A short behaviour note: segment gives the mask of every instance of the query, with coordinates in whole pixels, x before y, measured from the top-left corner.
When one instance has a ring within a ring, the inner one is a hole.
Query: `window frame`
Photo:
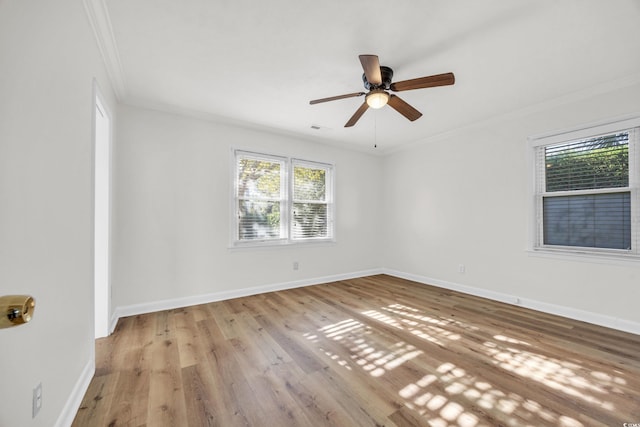
[[[334,165],[295,158],[292,158],[290,162],[289,174],[290,178],[289,184],[290,198],[289,196],[290,204],[288,212],[289,220],[289,238],[295,242],[314,242],[332,240],[334,233],[334,214],[333,205],[334,207],[333,197]],[[309,203],[327,205],[327,233],[326,237],[314,237],[298,238],[294,237],[294,207],[296,203]],[[295,181],[295,167],[302,167],[313,168],[325,170],[325,200],[321,202],[309,200],[297,200],[294,195]]]
[[[233,218],[235,226],[232,232],[234,241],[243,244],[247,242],[267,242],[274,245],[281,244],[287,235],[287,230],[286,225],[288,221],[286,217],[288,212],[286,203],[287,197],[287,190],[286,186],[288,169],[287,164],[287,159],[284,157],[238,150],[234,155],[233,168],[234,178],[232,208],[234,213]],[[280,171],[279,198],[242,198],[238,196],[238,189],[239,185],[238,178],[238,160],[240,155],[244,158],[275,163],[280,163]],[[244,240],[240,239],[238,215],[240,200],[254,200],[262,202],[278,202],[280,207],[280,211],[279,238],[271,238]]]
[[[302,159],[290,156],[276,155],[247,149],[231,148],[231,159],[230,224],[230,249],[270,247],[331,243],[335,243],[335,165],[331,163]],[[241,240],[239,235],[238,208],[239,204],[238,189],[238,160],[241,156],[257,160],[274,161],[282,162],[283,166],[281,172],[280,187],[280,238]],[[325,170],[325,196],[327,208],[327,237],[293,238],[294,170],[295,166],[305,166],[314,167]]]
[[[534,254],[557,256],[581,257],[626,260],[637,260],[640,256],[640,160],[640,117],[632,116],[563,131],[529,137],[527,147],[530,182],[529,212],[530,218],[528,251]],[[631,250],[555,245],[544,244],[544,233],[543,200],[546,195],[551,194],[555,197],[570,195],[581,195],[629,192],[631,207]],[[543,150],[544,147],[588,139],[621,132],[629,132],[629,180],[628,187],[549,192],[545,190],[544,155],[540,156],[537,150]]]

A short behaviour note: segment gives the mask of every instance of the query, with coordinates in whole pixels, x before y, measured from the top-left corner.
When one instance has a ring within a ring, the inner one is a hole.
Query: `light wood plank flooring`
[[[625,423],[640,423],[640,336],[629,334],[382,275],[224,301],[120,319],[114,335],[97,341],[97,370],[72,426],[173,426],[465,426],[621,426]]]

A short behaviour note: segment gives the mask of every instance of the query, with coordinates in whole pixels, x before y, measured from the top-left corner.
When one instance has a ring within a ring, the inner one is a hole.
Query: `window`
[[[293,208],[291,235],[294,240],[330,237],[328,224],[330,217],[327,182],[330,171],[329,166],[293,160],[293,200],[292,204]]]
[[[637,120],[626,121],[568,133],[535,139],[532,143],[535,173],[535,223],[534,250],[541,250],[616,255],[640,255],[638,244],[640,205],[638,201],[638,163],[637,158],[639,133]]]
[[[334,235],[333,228],[333,166],[327,164],[236,150],[233,155],[235,160],[233,231],[233,242],[234,246],[253,245],[286,244],[301,242],[332,240]]]

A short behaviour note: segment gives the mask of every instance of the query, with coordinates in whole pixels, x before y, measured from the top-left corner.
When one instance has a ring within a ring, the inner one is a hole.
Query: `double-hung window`
[[[274,245],[316,241],[331,241],[334,237],[333,204],[333,166],[329,164],[237,150],[234,153],[234,207],[232,228],[233,232],[233,246]]]
[[[640,202],[638,198],[638,184],[640,172],[638,168],[639,121],[634,119],[577,131],[533,139],[532,145],[535,173],[535,223],[534,250],[598,254],[612,256],[640,256],[639,239]]]
[[[291,181],[292,192],[291,219],[291,236],[292,240],[321,239],[331,238],[332,233],[330,225],[332,205],[329,198],[331,191],[331,178],[331,166],[297,160],[292,160],[293,175]]]

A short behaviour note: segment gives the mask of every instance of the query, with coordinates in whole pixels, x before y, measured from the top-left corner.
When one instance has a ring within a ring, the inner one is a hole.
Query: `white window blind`
[[[331,186],[329,180],[331,174],[330,167],[293,160],[293,206],[292,239],[316,239],[329,237],[331,218],[330,194]]]
[[[548,192],[629,187],[629,137],[630,131],[618,133],[577,141],[552,145],[544,147],[545,163],[545,180],[547,193]]]
[[[259,156],[249,153],[238,153],[236,157],[236,204],[237,226],[237,241],[275,240],[286,238],[282,221],[286,201],[285,182],[285,160],[273,157]]]
[[[330,240],[334,238],[333,209],[333,165],[235,150],[234,154],[235,166],[234,186],[233,245],[287,244],[299,241],[313,241]]]
[[[535,147],[537,240],[535,247],[539,249],[554,249],[635,255],[639,253],[637,246],[638,225],[637,180],[638,171],[636,153],[638,130],[632,128],[576,139],[571,139],[550,143],[539,142]]]

